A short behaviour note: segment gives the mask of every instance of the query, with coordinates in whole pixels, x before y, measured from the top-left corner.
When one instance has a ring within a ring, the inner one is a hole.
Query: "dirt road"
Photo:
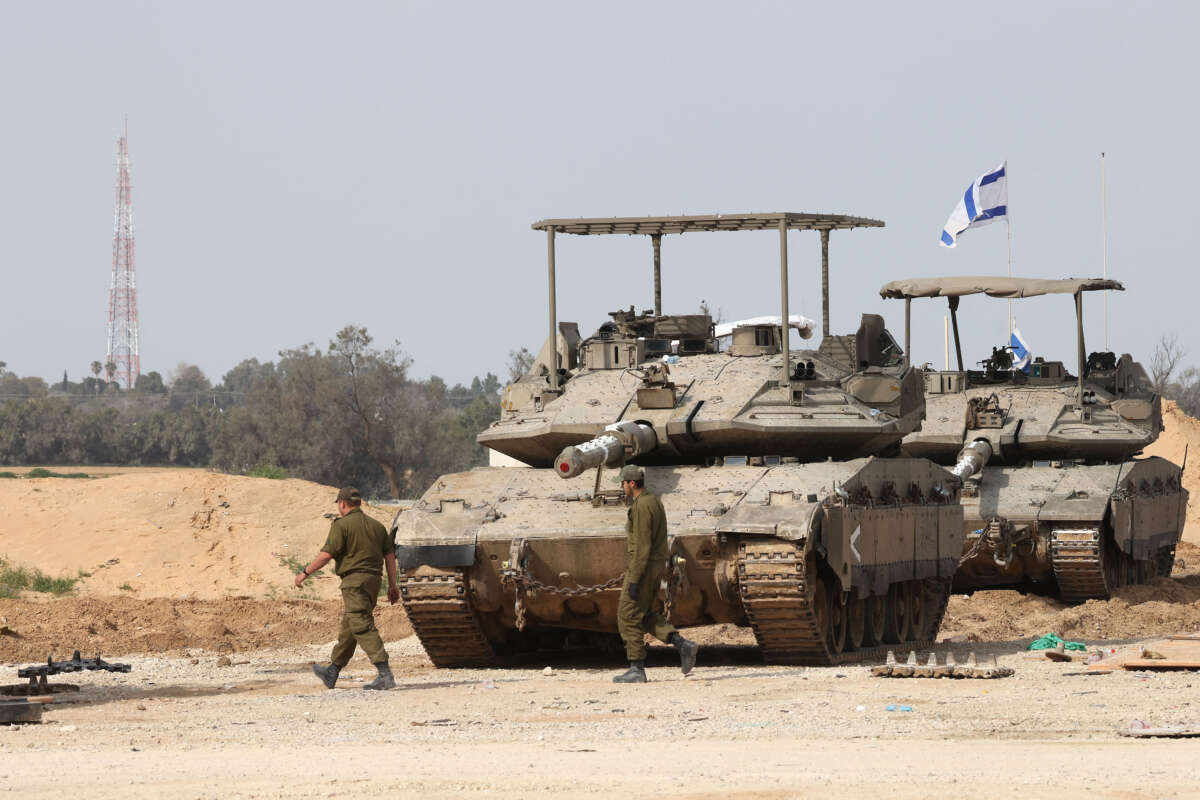
[[[398,793],[402,796],[524,798],[543,791],[567,796],[708,798],[830,796],[938,797],[1043,797],[1082,793],[1090,797],[1200,797],[1196,776],[1200,740],[1131,740],[1117,734],[1136,718],[1152,725],[1200,725],[1200,673],[1072,675],[1080,665],[1029,660],[1018,642],[978,646],[1018,672],[1005,680],[888,680],[869,677],[862,667],[809,669],[759,666],[752,647],[709,648],[692,677],[681,677],[668,650],[653,650],[647,686],[615,686],[610,680],[616,665],[561,662],[545,675],[540,662],[506,670],[434,670],[413,636],[389,645],[401,688],[377,695],[358,688],[373,672],[359,656],[335,691],[325,691],[309,673],[309,662],[326,657],[327,646],[311,646],[236,655],[230,667],[218,667],[216,653],[195,651],[193,658],[130,658],[132,673],[69,676],[83,691],[46,711],[44,724],[0,729],[0,787],[31,797],[77,797],[101,787],[128,797],[342,797]]]

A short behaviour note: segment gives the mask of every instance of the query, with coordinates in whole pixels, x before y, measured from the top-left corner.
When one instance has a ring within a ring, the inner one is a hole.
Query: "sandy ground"
[[[1195,770],[1200,739],[1133,740],[1118,736],[1135,719],[1154,726],[1200,724],[1200,673],[1121,673],[1075,676],[1081,666],[1028,659],[1021,642],[974,646],[1016,669],[1016,677],[1000,680],[890,680],[869,677],[864,668],[762,668],[752,647],[709,648],[691,677],[681,677],[669,651],[653,650],[647,686],[614,686],[612,665],[560,660],[545,674],[542,662],[504,670],[434,670],[412,637],[388,645],[401,687],[379,694],[360,690],[370,665],[354,660],[336,690],[327,691],[309,674],[309,662],[325,657],[324,645],[259,651],[219,668],[214,654],[196,650],[191,658],[132,657],[130,674],[86,673],[71,677],[83,690],[47,710],[43,724],[0,728],[0,786],[30,797],[75,797],[105,785],[127,797],[336,797],[397,792],[403,796],[524,798],[543,791],[566,796],[713,798],[831,796],[1060,797],[1065,793],[1107,798],[1200,796]]]
[[[966,637],[971,643],[939,646],[965,657],[968,648],[1016,669],[1014,678],[990,681],[872,679],[862,667],[811,669],[761,666],[750,631],[724,626],[694,632],[706,646],[695,674],[684,679],[667,649],[652,650],[649,685],[623,688],[609,681],[619,665],[586,654],[560,655],[502,670],[434,670],[399,607],[382,607],[378,616],[401,688],[381,694],[360,691],[373,672],[359,655],[335,691],[325,691],[309,673],[309,663],[326,659],[339,612],[334,577],[318,576],[301,592],[292,587],[290,562],[307,560],[325,539],[334,490],[304,481],[230,477],[193,469],[86,469],[95,479],[0,479],[0,558],[54,575],[88,573],[70,598],[28,594],[0,602],[0,676],[0,685],[16,680],[15,667],[76,649],[133,664],[129,674],[85,673],[57,678],[82,687],[47,708],[41,725],[0,726],[0,789],[32,797],[73,797],[105,787],[131,797],[342,797],[383,791],[430,797],[526,797],[537,792],[608,797],[777,798],[821,795],[915,797],[955,793],[975,797],[1040,797],[1082,792],[1099,797],[1200,797],[1196,768],[1200,739],[1133,740],[1118,735],[1133,722],[1200,729],[1200,671],[1074,675],[1083,667],[1028,658],[1028,639],[1052,631],[1112,651],[1133,648],[1149,637],[1200,629],[1200,505],[1194,503],[1173,578],[1122,590],[1113,600],[1073,607],[1011,590],[952,597],[942,634]],[[1167,406],[1167,430],[1150,452],[1178,461],[1189,451],[1185,485],[1200,492],[1200,423]],[[371,507],[368,512],[387,522],[395,511]]]

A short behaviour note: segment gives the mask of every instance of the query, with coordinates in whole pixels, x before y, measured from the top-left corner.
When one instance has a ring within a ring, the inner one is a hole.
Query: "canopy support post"
[[[829,303],[829,229],[820,229],[821,251],[822,281],[822,320],[823,338],[830,336]]]
[[[555,249],[555,227],[547,227],[549,306],[549,332],[550,354],[551,359],[549,380],[551,392],[557,392],[559,387],[557,339],[556,300]]]
[[[904,366],[907,371],[911,366],[911,298],[905,297],[905,323]]]
[[[788,289],[788,256],[787,239],[788,223],[786,215],[779,220],[780,245],[781,285],[781,341],[783,374],[780,385],[784,387],[791,387],[789,298]]]
[[[1086,350],[1083,325],[1082,296],[1082,291],[1076,291],[1075,296],[1075,301],[1077,320],[1077,355],[1078,365],[1077,369],[1078,375],[1077,379],[1078,389],[1078,404],[1081,412],[1084,404],[1084,372],[1086,364]]]
[[[958,307],[960,298],[957,296],[950,296],[948,300],[953,331],[958,371],[964,371],[958,325],[956,312]]]
[[[654,293],[654,311],[656,316],[662,316],[661,291],[661,234],[651,234],[651,238],[653,249]]]

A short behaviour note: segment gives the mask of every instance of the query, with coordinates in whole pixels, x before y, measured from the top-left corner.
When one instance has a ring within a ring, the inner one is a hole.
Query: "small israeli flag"
[[[1013,364],[1013,370],[1019,370],[1027,374],[1030,370],[1031,355],[1027,344],[1018,329],[1014,326],[1010,338],[1010,349],[1014,357]]]
[[[980,177],[969,186],[949,218],[941,235],[941,245],[952,248],[956,245],[956,238],[965,230],[989,224],[998,218],[1007,216],[1007,198],[1006,161],[996,168]]]

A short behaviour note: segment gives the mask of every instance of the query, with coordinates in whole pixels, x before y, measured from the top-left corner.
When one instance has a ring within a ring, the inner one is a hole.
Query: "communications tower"
[[[105,368],[105,378],[128,389],[133,387],[140,373],[139,332],[134,257],[134,232],[132,212],[127,125],[126,121],[124,135],[117,140],[117,177],[115,191],[114,229],[112,267],[108,309]]]

